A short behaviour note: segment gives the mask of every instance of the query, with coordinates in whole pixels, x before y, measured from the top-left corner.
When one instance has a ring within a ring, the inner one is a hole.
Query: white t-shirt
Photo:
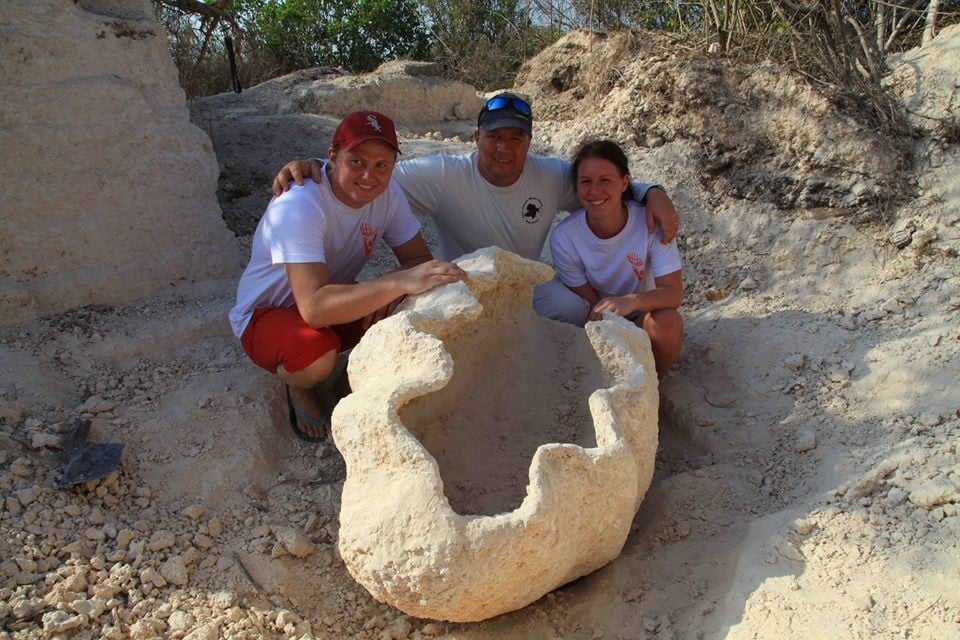
[[[433,217],[438,230],[439,256],[448,261],[483,247],[495,246],[512,251],[528,259],[539,259],[554,219],[559,211],[571,211],[580,207],[570,175],[570,164],[564,160],[528,154],[523,172],[517,182],[507,187],[497,187],[486,181],[479,172],[475,151],[469,154],[453,155],[438,154],[399,161],[393,175],[403,188],[414,212]],[[634,187],[634,197],[642,198],[652,183]]]
[[[420,228],[399,185],[393,179],[383,194],[359,209],[354,209],[337,200],[330,187],[329,174],[319,185],[308,179],[271,201],[260,221],[253,237],[250,261],[238,284],[236,305],[229,314],[232,329],[237,338],[242,335],[255,309],[293,307],[296,303],[284,267],[285,263],[323,263],[327,266],[331,283],[342,284],[353,282],[361,271],[376,243],[382,237],[392,248],[411,240]]]
[[[681,270],[680,256],[675,240],[666,245],[661,244],[662,232],[659,225],[651,235],[647,230],[645,208],[633,201],[627,203],[627,224],[616,236],[606,239],[599,238],[588,228],[585,210],[577,211],[558,224],[551,237],[551,250],[554,266],[562,283],[570,287],[577,287],[588,283],[602,297],[618,296],[650,290],[655,286],[652,279]]]

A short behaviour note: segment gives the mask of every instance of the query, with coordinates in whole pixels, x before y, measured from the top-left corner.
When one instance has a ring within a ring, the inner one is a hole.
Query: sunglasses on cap
[[[483,108],[481,109],[481,113],[505,109],[509,107],[519,114],[532,118],[532,110],[529,104],[520,98],[509,96],[495,96],[487,101]]]

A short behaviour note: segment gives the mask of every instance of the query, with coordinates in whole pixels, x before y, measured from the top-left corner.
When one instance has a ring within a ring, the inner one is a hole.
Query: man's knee
[[[559,280],[555,279],[534,288],[533,307],[537,314],[548,318],[580,326],[585,324],[589,311],[589,304],[581,297],[572,291]]]

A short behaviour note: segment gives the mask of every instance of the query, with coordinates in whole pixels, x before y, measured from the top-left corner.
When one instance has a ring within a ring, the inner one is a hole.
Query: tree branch
[[[198,0],[154,0],[156,3],[167,6],[185,13],[195,14],[208,18],[213,18],[223,20],[233,21],[233,13],[232,0],[218,0],[210,4],[205,3]]]

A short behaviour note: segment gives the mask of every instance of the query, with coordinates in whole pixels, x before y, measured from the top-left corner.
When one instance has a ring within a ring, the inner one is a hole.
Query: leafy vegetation
[[[485,89],[508,86],[522,63],[570,29],[656,29],[687,34],[690,45],[724,54],[757,59],[772,58],[788,64],[819,84],[836,89],[850,101],[866,95],[881,126],[893,126],[884,114],[880,84],[887,54],[931,39],[944,24],[960,21],[960,0],[908,0],[902,5],[880,0],[602,0],[153,0],[157,15],[169,32],[171,50],[188,97],[230,90],[232,77],[226,49],[232,48],[236,59],[236,79],[243,88],[304,67],[335,66],[353,72],[371,71],[383,61],[399,57],[440,62],[448,75]]]

